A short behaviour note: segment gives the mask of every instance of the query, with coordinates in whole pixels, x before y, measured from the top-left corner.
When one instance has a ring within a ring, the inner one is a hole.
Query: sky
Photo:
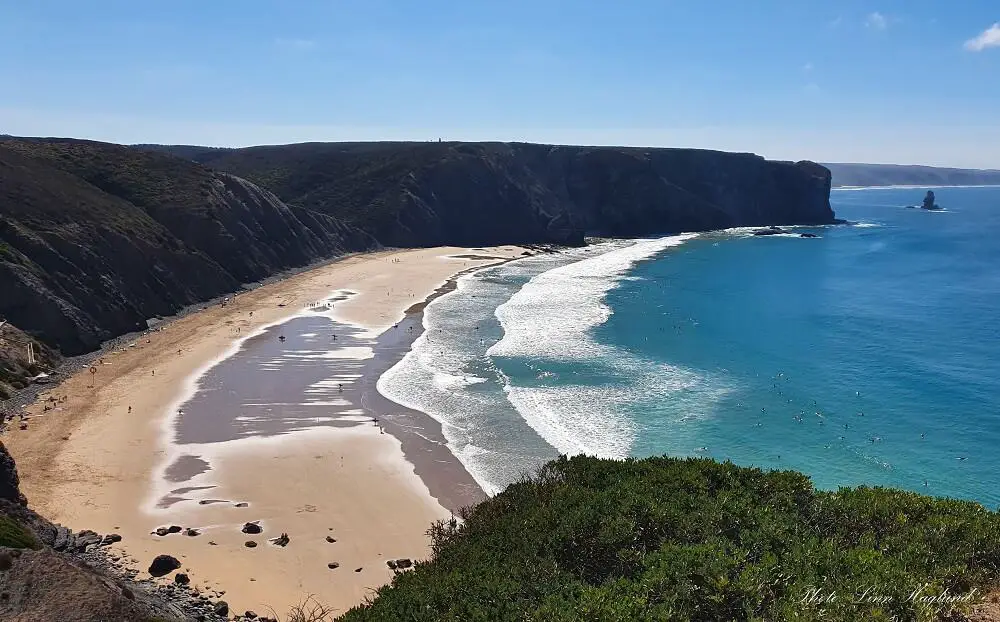
[[[313,141],[398,140],[512,140],[566,144],[694,147],[753,152],[775,159],[922,164],[1000,169],[1000,3],[996,0],[614,0],[394,0],[170,0],[0,0],[0,134],[81,137],[123,143],[173,143],[236,146]]]

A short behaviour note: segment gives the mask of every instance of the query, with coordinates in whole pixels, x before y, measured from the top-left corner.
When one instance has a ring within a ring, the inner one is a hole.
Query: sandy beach
[[[197,589],[222,596],[235,612],[279,613],[310,596],[343,612],[392,578],[386,559],[427,557],[427,526],[482,493],[444,446],[440,432],[426,416],[394,405],[374,393],[376,378],[405,352],[419,328],[422,303],[457,273],[520,256],[522,247],[482,249],[442,248],[383,252],[353,256],[241,294],[224,306],[215,305],[167,324],[84,370],[47,392],[28,411],[28,429],[8,431],[3,440],[17,461],[24,491],[32,508],[64,526],[124,536],[111,550],[143,576],[156,554],[176,555]],[[157,526],[195,527],[199,535],[153,535]],[[251,536],[240,531],[245,522],[259,522],[264,532]],[[288,533],[289,543],[281,548],[268,540]],[[370,422],[372,412],[381,414],[380,427]]]

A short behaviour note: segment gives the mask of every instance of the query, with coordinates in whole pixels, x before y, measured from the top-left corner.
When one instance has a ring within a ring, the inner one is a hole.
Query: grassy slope
[[[434,530],[434,559],[396,577],[392,585],[380,589],[374,603],[348,612],[342,620],[519,620],[571,621],[576,620],[935,620],[936,612],[907,599],[913,590],[927,582],[925,593],[965,594],[974,586],[989,587],[996,580],[1000,556],[1000,516],[974,503],[932,498],[900,490],[860,488],[829,492],[815,491],[807,477],[797,472],[768,472],[705,460],[657,458],[619,462],[580,457],[552,462],[534,480],[521,483],[472,509],[462,526],[438,525]],[[839,593],[838,601],[812,606],[801,602],[811,587]],[[886,604],[854,603],[850,597],[871,588],[890,599]]]

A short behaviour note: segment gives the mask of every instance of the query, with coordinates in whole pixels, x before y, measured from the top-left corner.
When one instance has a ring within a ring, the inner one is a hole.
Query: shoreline
[[[426,249],[376,252],[334,261],[238,294],[226,308],[203,302],[195,312],[161,323],[130,348],[117,344],[93,355],[98,373],[91,378],[85,367],[59,384],[48,385],[29,410],[27,431],[10,431],[3,437],[19,465],[30,506],[54,520],[81,529],[121,533],[125,541],[108,549],[141,575],[153,555],[167,552],[181,558],[195,585],[207,594],[228,592],[237,609],[273,607],[279,612],[311,594],[342,610],[354,605],[392,576],[380,556],[422,558],[429,550],[425,532],[433,520],[448,518],[449,512],[484,498],[484,493],[445,444],[441,424],[427,414],[400,406],[377,392],[377,378],[404,356],[423,329],[423,309],[435,298],[452,290],[461,275],[522,257],[523,247],[495,249]],[[373,342],[370,370],[359,384],[363,413],[379,417],[389,435],[370,425],[303,430],[271,438],[218,443],[218,461],[207,474],[213,496],[234,500],[252,499],[248,510],[229,503],[183,504],[153,509],[141,501],[157,494],[149,484],[170,465],[171,410],[189,399],[203,375],[237,354],[250,339],[303,315],[300,304],[348,287],[356,290],[353,298],[337,305],[334,322],[348,322],[367,332]],[[265,541],[255,550],[242,547],[247,536],[232,527],[252,519],[263,520]],[[154,536],[149,530],[171,522],[199,529],[200,538]],[[287,550],[267,544],[265,539],[285,530],[293,539]],[[321,556],[324,567],[334,549],[343,571],[315,568]],[[308,542],[329,531],[350,545]],[[247,571],[259,575],[240,585]],[[336,286],[328,281],[348,273]]]
[[[464,270],[453,275],[426,298],[406,309],[404,318],[395,328],[380,334],[379,341],[390,340],[397,335],[406,336],[397,344],[378,344],[385,349],[385,345],[395,348],[386,362],[364,378],[365,385],[362,391],[361,407],[370,417],[377,417],[388,433],[400,440],[403,453],[432,495],[444,507],[456,515],[464,507],[480,502],[486,498],[486,494],[458,458],[448,447],[443,431],[443,424],[424,411],[404,406],[383,395],[377,388],[379,378],[400,361],[410,350],[413,344],[425,331],[423,320],[426,307],[436,299],[457,289],[458,280],[464,276],[514,261],[520,258],[512,258],[488,265]],[[375,359],[380,355],[376,346]]]

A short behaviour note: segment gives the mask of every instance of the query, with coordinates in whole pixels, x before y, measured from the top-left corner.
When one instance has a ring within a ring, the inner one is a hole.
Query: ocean
[[[558,254],[535,256],[463,277],[456,291],[431,302],[424,315],[425,331],[407,356],[378,380],[379,391],[440,421],[450,448],[488,493],[495,493],[559,454],[586,454],[617,458],[655,455],[702,456],[765,468],[803,470],[821,488],[861,485],[894,486],[941,496],[975,500],[995,509],[1000,502],[1000,307],[1000,188],[935,188],[941,213],[904,208],[921,201],[926,188],[835,190],[830,198],[837,215],[855,224],[793,230],[818,234],[813,240],[794,236],[753,237],[746,229],[634,241],[608,241]]]

